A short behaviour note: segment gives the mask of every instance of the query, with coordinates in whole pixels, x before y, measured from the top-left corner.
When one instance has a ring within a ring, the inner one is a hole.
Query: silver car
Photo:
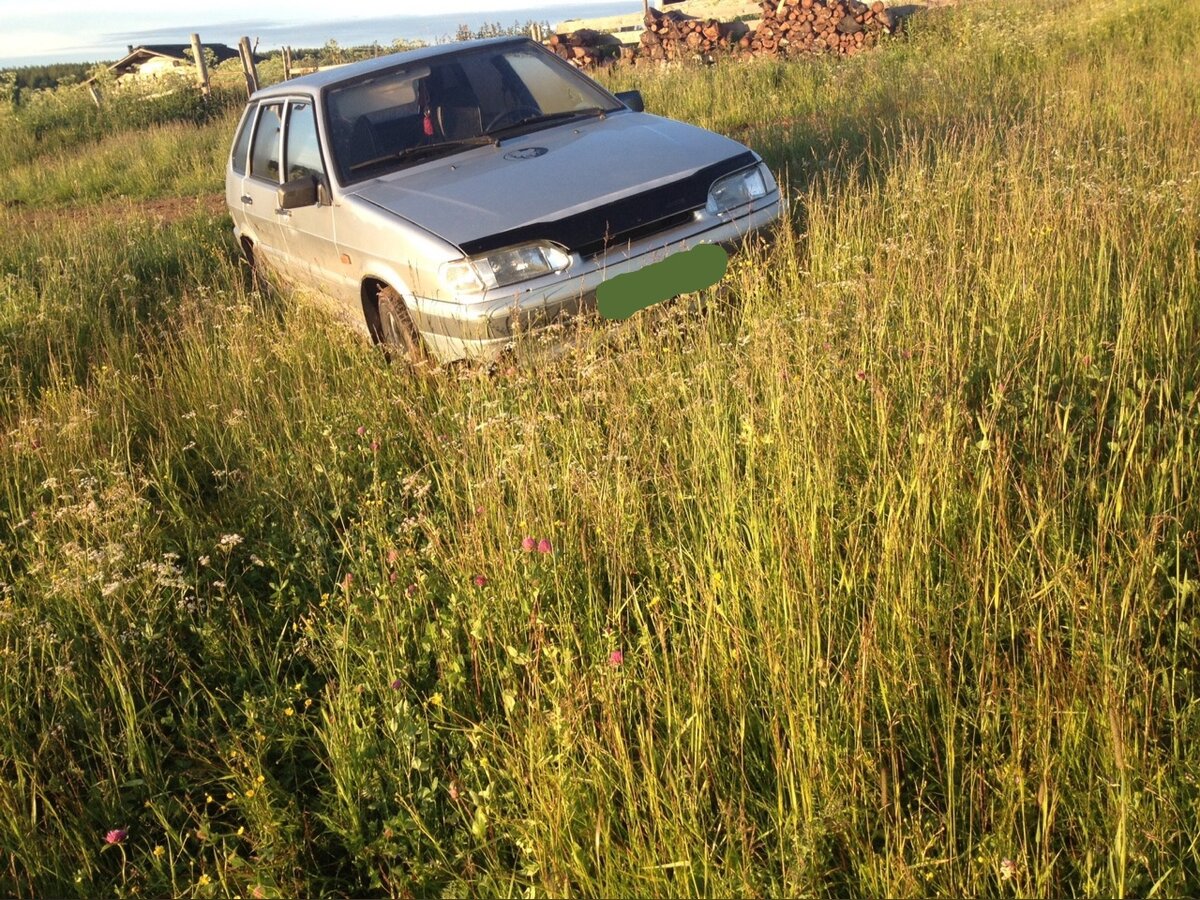
[[[504,38],[423,48],[324,71],[261,89],[251,97],[236,134],[226,173],[226,197],[241,248],[257,272],[264,267],[331,300],[377,341],[441,361],[494,357],[517,338],[594,307],[597,287],[608,278],[647,267],[700,243],[731,245],[780,216],[779,187],[759,156],[733,140],[694,126],[644,113],[639,93],[612,94],[541,46],[525,38]]]

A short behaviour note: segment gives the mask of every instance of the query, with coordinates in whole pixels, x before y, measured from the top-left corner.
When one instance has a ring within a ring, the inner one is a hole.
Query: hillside
[[[616,71],[609,86],[643,90],[648,109],[726,133],[759,150],[791,191],[791,221],[738,255],[702,313],[681,305],[610,340],[599,323],[567,357],[499,370],[411,371],[287,293],[253,291],[216,196],[239,105],[234,93],[207,112],[179,99],[112,114],[58,93],[0,122],[0,702],[0,896],[584,895],[589,896],[1178,896],[1199,894],[1200,554],[1200,37],[1197,0],[981,0],[911,18],[907,37],[853,58]]]

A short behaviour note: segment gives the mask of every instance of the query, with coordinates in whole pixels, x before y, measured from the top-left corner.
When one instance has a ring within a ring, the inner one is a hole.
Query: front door
[[[285,230],[291,264],[297,279],[346,305],[353,305],[349,312],[361,318],[361,306],[357,281],[352,277],[350,266],[341,262],[335,239],[335,209],[332,205],[326,166],[321,150],[313,101],[296,99],[288,102],[284,140],[285,181],[314,177],[323,186],[318,204],[282,211],[289,216]]]

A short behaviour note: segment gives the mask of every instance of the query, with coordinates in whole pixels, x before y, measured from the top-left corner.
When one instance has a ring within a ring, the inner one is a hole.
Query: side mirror
[[[306,175],[291,180],[278,187],[277,196],[278,208],[287,210],[316,205],[321,197],[325,193],[324,186],[320,179],[314,175]]]
[[[614,95],[630,109],[636,112],[645,112],[644,102],[640,91],[634,90],[628,91],[618,92]]]

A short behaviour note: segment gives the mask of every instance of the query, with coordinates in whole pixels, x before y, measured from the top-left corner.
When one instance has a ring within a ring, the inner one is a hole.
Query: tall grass
[[[750,65],[613,76],[646,92],[651,108],[742,136],[789,176],[794,216],[774,236],[745,248],[702,315],[680,309],[553,363],[423,374],[394,365],[290,296],[248,292],[224,219],[199,212],[166,228],[136,217],[109,225],[48,216],[29,234],[9,212],[0,266],[0,892],[18,894],[234,894],[1187,895],[1200,889],[1197,666],[1200,641],[1197,477],[1200,194],[1196,2],[1116,0],[1056,7],[977,3],[931,17],[906,41],[847,64]]]

